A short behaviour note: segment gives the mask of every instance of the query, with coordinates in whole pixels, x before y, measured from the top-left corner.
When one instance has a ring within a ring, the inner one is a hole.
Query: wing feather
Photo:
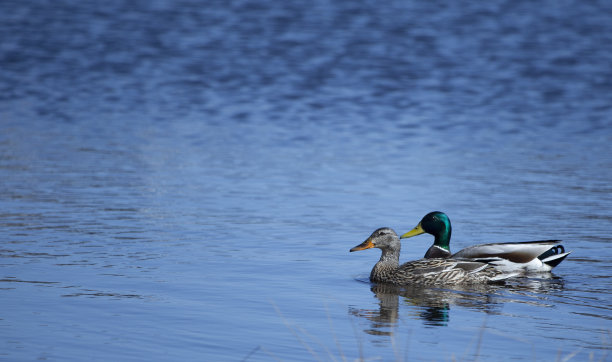
[[[502,258],[517,263],[526,263],[538,257],[560,243],[560,240],[546,240],[542,241],[519,242],[507,243],[494,243],[474,245],[461,250],[453,255],[452,258],[465,259],[473,259]]]

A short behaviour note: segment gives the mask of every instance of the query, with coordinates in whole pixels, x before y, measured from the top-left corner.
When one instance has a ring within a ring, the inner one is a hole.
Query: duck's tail
[[[551,269],[555,267],[563,261],[571,252],[565,252],[564,246],[560,244],[551,248],[537,257],[544,264],[548,265]]]
[[[544,257],[546,258],[538,257],[542,262],[544,264],[549,265],[551,269],[555,267],[563,261],[571,252],[572,251],[568,252],[567,252],[559,254],[554,254],[550,256]]]

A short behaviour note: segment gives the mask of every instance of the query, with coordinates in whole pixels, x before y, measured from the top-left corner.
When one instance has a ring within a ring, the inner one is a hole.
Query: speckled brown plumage
[[[350,252],[372,248],[378,248],[382,250],[381,257],[372,270],[370,276],[370,281],[378,283],[388,283],[398,285],[418,284],[423,285],[442,285],[477,284],[501,282],[514,274],[504,274],[485,263],[447,259],[420,259],[399,265],[399,258],[401,246],[400,240],[396,233],[390,228],[380,228],[373,232],[371,236],[361,244],[351,249]]]

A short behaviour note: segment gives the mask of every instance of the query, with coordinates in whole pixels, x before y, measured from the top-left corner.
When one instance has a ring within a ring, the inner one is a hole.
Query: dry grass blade
[[[328,320],[329,326],[333,336],[334,340],[339,352],[340,356],[342,359],[342,361],[346,362],[346,359],[342,350],[341,345],[337,337],[329,312],[329,308],[327,304],[327,302],[325,306],[326,315]]]
[[[318,355],[300,336],[292,327],[282,313],[278,307],[273,303],[271,303],[273,306],[276,312],[282,320],[285,325],[291,332],[300,343],[316,360],[321,361],[323,360],[318,356]]]

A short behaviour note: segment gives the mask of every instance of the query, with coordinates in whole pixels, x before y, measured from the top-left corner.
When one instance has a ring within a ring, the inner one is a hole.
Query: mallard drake
[[[452,231],[450,220],[446,214],[435,210],[425,215],[415,228],[401,236],[401,239],[409,238],[420,234],[427,233],[434,236],[434,243],[427,251],[424,258],[448,258],[484,262],[492,264],[498,269],[505,272],[512,271],[549,271],[563,261],[571,252],[566,252],[560,240],[548,240],[536,241],[480,244],[468,247],[454,254],[451,253],[449,245]]]
[[[351,252],[373,248],[378,248],[382,250],[382,255],[372,270],[370,276],[371,281],[377,283],[388,283],[398,285],[420,284],[425,285],[439,285],[476,284],[501,282],[515,274],[505,274],[486,263],[437,258],[433,259],[420,259],[399,265],[399,258],[401,246],[400,239],[393,229],[385,227],[376,230],[361,244],[350,249]]]

